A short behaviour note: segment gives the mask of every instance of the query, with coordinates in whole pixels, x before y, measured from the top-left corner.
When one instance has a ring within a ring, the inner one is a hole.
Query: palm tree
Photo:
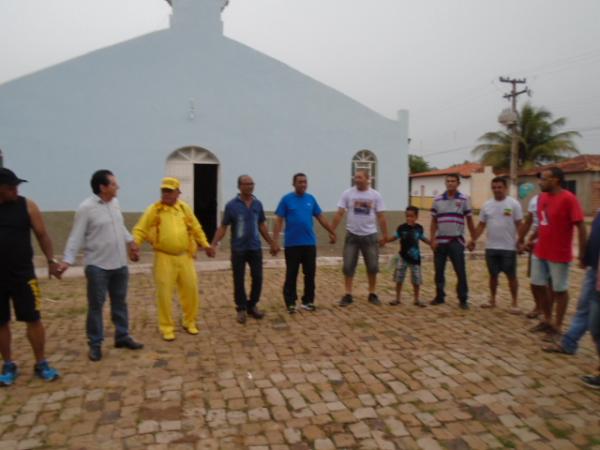
[[[517,131],[519,139],[518,156],[518,167],[524,169],[560,161],[569,156],[579,153],[573,140],[581,135],[575,131],[557,131],[566,124],[566,118],[562,117],[554,120],[551,113],[543,108],[537,108],[526,102],[519,114],[517,124]],[[475,155],[480,155],[480,163],[490,165],[497,169],[509,169],[512,137],[512,133],[505,131],[486,132],[477,140],[482,143],[476,146],[471,152]]]

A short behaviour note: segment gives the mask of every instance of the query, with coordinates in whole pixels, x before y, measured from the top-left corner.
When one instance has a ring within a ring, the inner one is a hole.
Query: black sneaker
[[[460,308],[464,310],[468,310],[469,309],[469,305],[467,301],[461,301],[459,305]]]
[[[301,308],[307,311],[313,312],[317,309],[316,308],[314,304],[315,303],[308,303],[304,304],[304,302],[301,306]]]
[[[290,315],[296,313],[296,305],[291,304],[293,305],[287,305],[287,310]]]
[[[600,389],[600,375],[595,376],[591,375],[586,375],[581,377],[582,382],[587,386],[594,389]]]
[[[381,305],[381,302],[378,297],[377,294],[373,293],[370,293],[368,296],[368,302],[374,305]]]
[[[348,294],[347,294],[343,296],[339,303],[339,306],[344,307],[348,306],[353,303],[353,300],[352,295]]]
[[[428,304],[433,305],[440,305],[445,303],[445,301],[444,300],[440,300],[437,298],[435,298]]]

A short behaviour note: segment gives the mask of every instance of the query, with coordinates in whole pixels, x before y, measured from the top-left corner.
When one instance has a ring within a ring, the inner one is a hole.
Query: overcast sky
[[[530,101],[568,119],[567,128],[581,131],[583,138],[577,142],[582,153],[600,153],[600,0],[506,0],[500,1],[466,0],[231,0],[223,15],[226,35],[267,54],[348,95],[387,117],[395,118],[397,109],[410,110],[411,152],[423,156],[434,165],[442,167],[474,157],[469,153],[482,133],[498,128],[497,115],[509,103],[501,97],[510,87],[497,81],[499,76],[527,77],[527,85],[533,92]],[[0,84],[12,79],[87,52],[167,26],[170,8],[165,0],[0,0]],[[521,95],[518,103],[526,102],[527,96]]]

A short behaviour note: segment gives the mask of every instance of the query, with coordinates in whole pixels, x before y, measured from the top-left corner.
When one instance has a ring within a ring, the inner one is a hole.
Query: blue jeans
[[[598,355],[600,358],[600,293],[596,292],[595,298],[590,301],[590,307],[589,328],[590,332],[595,343]]]
[[[108,292],[110,298],[111,318],[115,328],[115,343],[124,339],[128,336],[128,314],[126,298],[128,283],[128,267],[124,266],[118,269],[110,270],[105,270],[95,266],[89,265],[84,268],[87,281],[87,293],[88,307],[86,328],[89,346],[101,346],[104,337],[103,322],[103,306]]]
[[[457,277],[457,284],[456,291],[458,299],[462,303],[466,303],[468,299],[468,288],[466,272],[466,267],[464,251],[464,247],[462,243],[455,239],[445,244],[439,244],[434,254],[435,281],[436,287],[436,301],[445,302],[445,268],[447,259],[450,259]]]
[[[595,301],[596,297],[596,278],[597,280],[596,270],[592,268],[587,268],[582,285],[577,307],[576,312],[572,319],[568,330],[563,337],[561,341],[561,345],[566,352],[574,354],[577,350],[579,341],[590,328],[590,310],[591,302]]]

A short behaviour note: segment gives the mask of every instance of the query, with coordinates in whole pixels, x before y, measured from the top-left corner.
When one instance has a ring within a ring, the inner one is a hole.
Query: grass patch
[[[556,438],[563,439],[568,439],[572,433],[572,430],[564,428],[560,428],[548,421],[546,421],[546,425],[549,430]]]
[[[504,448],[516,448],[516,446],[514,442],[507,438],[503,437],[496,437],[499,442],[501,443]]]

